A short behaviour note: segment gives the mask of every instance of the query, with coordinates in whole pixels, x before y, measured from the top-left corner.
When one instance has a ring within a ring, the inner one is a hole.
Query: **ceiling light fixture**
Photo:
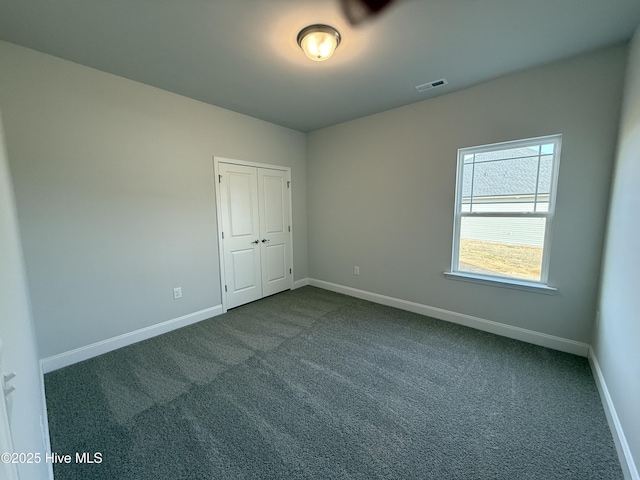
[[[308,58],[314,61],[324,61],[331,57],[341,41],[341,35],[335,28],[325,25],[316,24],[307,27],[300,31],[296,41]]]

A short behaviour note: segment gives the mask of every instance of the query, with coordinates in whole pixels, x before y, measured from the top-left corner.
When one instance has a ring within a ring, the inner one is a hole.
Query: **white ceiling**
[[[627,40],[640,22],[640,0],[400,0],[377,19],[355,28],[349,25],[334,0],[0,0],[0,38],[72,61],[305,132],[457,90],[514,71]],[[308,61],[295,42],[298,31],[312,23],[326,23],[340,30],[343,41],[331,60],[320,63]],[[418,93],[414,86],[445,77],[449,85],[424,93]]]

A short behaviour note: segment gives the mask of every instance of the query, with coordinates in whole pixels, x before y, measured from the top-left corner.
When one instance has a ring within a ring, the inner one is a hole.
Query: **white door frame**
[[[222,312],[227,313],[227,301],[224,289],[226,282],[222,233],[221,200],[219,184],[219,163],[229,163],[238,165],[284,171],[288,173],[289,182],[291,179],[291,168],[278,165],[246,161],[217,156],[213,156],[214,176],[214,186],[216,205],[216,212],[220,274],[220,290],[222,302]],[[289,210],[291,229],[291,246],[289,256],[289,263],[292,269],[291,278],[292,286],[295,270],[293,264],[293,238],[292,187],[289,190],[290,201],[289,202]]]

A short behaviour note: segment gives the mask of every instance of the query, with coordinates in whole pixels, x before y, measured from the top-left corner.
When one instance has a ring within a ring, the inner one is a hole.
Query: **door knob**
[[[251,242],[253,244],[258,244],[260,242],[257,238],[255,241]]]
[[[270,241],[270,240],[263,238],[262,241],[262,243],[265,243]]]

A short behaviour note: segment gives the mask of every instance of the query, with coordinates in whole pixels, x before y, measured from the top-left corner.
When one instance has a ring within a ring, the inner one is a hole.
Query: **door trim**
[[[256,162],[247,161],[218,156],[213,155],[213,165],[214,171],[213,184],[215,195],[215,203],[218,243],[218,248],[220,271],[220,289],[222,308],[222,313],[227,313],[227,301],[224,289],[226,282],[222,233],[221,201],[219,184],[218,180],[219,170],[219,163],[225,163],[251,167],[262,168],[283,171],[287,172],[289,180],[291,182],[291,168],[283,166]],[[293,235],[293,215],[292,186],[289,190],[290,201],[289,202],[289,214],[291,230],[291,246],[288,259],[292,269],[291,277],[292,289],[295,270],[293,263],[293,252],[294,248]]]

